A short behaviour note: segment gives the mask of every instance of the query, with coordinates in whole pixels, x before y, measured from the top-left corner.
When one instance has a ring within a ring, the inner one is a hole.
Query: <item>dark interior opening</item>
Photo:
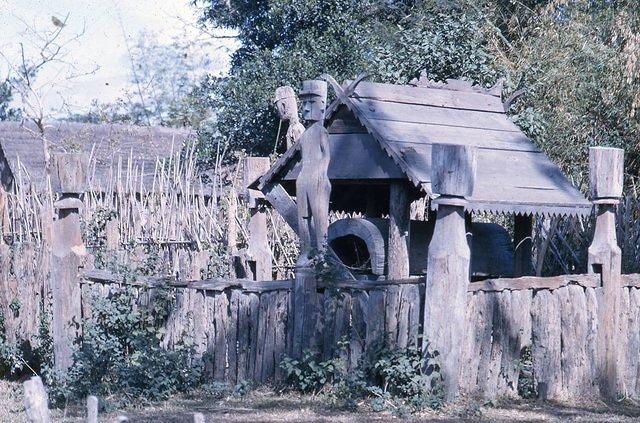
[[[371,274],[371,262],[369,252],[365,242],[359,237],[352,235],[349,235],[337,238],[330,242],[330,246],[332,247],[336,254],[345,265],[350,268],[356,273],[363,274]]]

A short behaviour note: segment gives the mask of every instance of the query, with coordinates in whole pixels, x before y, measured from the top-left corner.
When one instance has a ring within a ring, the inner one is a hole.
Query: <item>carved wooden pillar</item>
[[[616,207],[622,194],[623,180],[623,162],[624,150],[615,148],[593,147],[589,149],[590,183],[590,196],[596,208],[597,217],[593,241],[588,250],[588,272],[601,274],[603,302],[599,308],[598,344],[599,370],[599,381],[602,394],[611,397],[618,397],[625,393],[622,378],[621,358],[622,350],[618,345],[617,332],[619,323],[621,288],[621,250],[617,244],[616,231]]]
[[[459,384],[463,340],[465,332],[465,318],[468,286],[470,279],[470,250],[465,231],[465,197],[472,195],[474,183],[476,164],[476,149],[461,145],[434,144],[432,148],[432,185],[434,193],[441,195],[435,200],[438,208],[434,232],[429,246],[425,295],[424,332],[423,350],[437,351],[445,386],[445,400],[449,402],[455,400],[459,392]]]
[[[410,216],[411,206],[409,188],[404,182],[395,182],[390,185],[389,206],[388,264],[388,279],[400,279],[409,277],[409,246]]]
[[[52,185],[53,191],[60,194],[60,199],[53,204],[58,216],[52,226],[52,253],[50,281],[52,294],[52,334],[54,346],[54,362],[56,370],[64,373],[72,363],[72,350],[73,344],[81,329],[80,280],[78,272],[83,265],[87,255],[82,237],[79,209],[84,205],[79,196],[85,191],[87,183],[87,156],[82,154],[53,154]]]
[[[514,237],[515,259],[515,264],[514,268],[516,277],[526,276],[531,275],[533,271],[532,262],[532,233],[533,221],[532,216],[516,214],[514,217]]]
[[[263,281],[272,279],[272,261],[271,252],[268,241],[268,234],[266,206],[262,200],[264,197],[260,191],[246,188],[256,179],[268,171],[270,166],[270,161],[268,157],[247,157],[244,161],[244,185],[247,190],[246,194],[246,199],[249,207],[250,215],[248,225],[248,246],[247,251],[250,274],[254,280]]]

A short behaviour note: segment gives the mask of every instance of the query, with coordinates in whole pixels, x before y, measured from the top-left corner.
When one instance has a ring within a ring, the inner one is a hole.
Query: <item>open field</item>
[[[177,396],[165,402],[152,404],[133,409],[115,410],[100,415],[101,421],[114,421],[117,416],[126,415],[130,422],[159,422],[166,423],[191,422],[193,412],[204,413],[207,422],[325,422],[380,422],[392,419],[404,420],[387,412],[374,412],[366,404],[362,404],[357,412],[346,411],[332,406],[324,396],[301,395],[294,393],[279,394],[264,386],[243,396],[228,396],[221,398],[201,392]],[[428,421],[447,422],[451,421],[530,422],[563,422],[567,421],[588,422],[634,422],[640,420],[640,407],[636,404],[625,402],[614,404],[599,402],[574,403],[570,404],[530,401],[506,401],[488,404],[470,401],[438,412],[426,412],[406,417],[406,421]],[[0,381],[0,423],[17,423],[26,422],[22,405],[22,388],[18,382]],[[83,408],[75,404],[64,410],[54,410],[54,422],[83,422]]]

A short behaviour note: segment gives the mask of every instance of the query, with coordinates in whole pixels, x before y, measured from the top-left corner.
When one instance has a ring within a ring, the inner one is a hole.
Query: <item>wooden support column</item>
[[[268,241],[268,232],[266,206],[264,202],[264,195],[258,190],[249,189],[248,186],[269,170],[270,165],[270,161],[268,157],[247,157],[244,161],[244,186],[246,190],[245,197],[249,208],[250,214],[248,225],[248,243],[247,252],[249,267],[249,274],[254,280],[263,281],[272,279],[272,256]]]
[[[460,145],[434,144],[432,148],[432,185],[434,193],[441,195],[434,201],[437,205],[437,216],[433,236],[429,245],[425,295],[423,353],[436,351],[445,385],[445,400],[449,402],[454,401],[459,393],[462,352],[464,342],[467,290],[470,280],[470,250],[465,231],[465,198],[472,194],[474,185],[476,165],[476,151],[471,147]]]
[[[529,276],[533,274],[532,257],[532,236],[533,220],[532,216],[516,214],[514,217],[514,237],[515,259],[515,264],[514,268],[516,277]]]
[[[624,393],[621,362],[622,349],[618,344],[619,340],[617,336],[620,317],[620,306],[622,290],[621,279],[621,250],[617,244],[616,231],[616,207],[622,194],[623,176],[624,150],[615,148],[593,147],[589,149],[590,183],[590,195],[595,206],[597,218],[593,240],[588,250],[588,272],[601,275],[603,300],[598,309],[598,336],[599,380],[601,394],[611,398],[621,397]]]
[[[81,309],[79,268],[83,266],[87,255],[82,237],[79,209],[83,206],[80,196],[85,191],[87,184],[87,156],[83,154],[53,154],[52,190],[60,194],[60,199],[53,204],[58,216],[52,226],[52,249],[50,282],[52,293],[52,333],[54,348],[54,366],[57,371],[64,373],[72,363],[72,350],[74,342],[81,331]]]
[[[395,182],[390,185],[389,204],[389,216],[388,255],[387,269],[388,279],[401,279],[409,276],[409,261],[410,217],[411,207],[409,187],[403,182]]]

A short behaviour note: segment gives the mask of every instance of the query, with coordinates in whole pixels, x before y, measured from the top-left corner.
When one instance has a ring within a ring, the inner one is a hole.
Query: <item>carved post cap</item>
[[[249,186],[268,171],[271,165],[269,157],[244,157],[243,189],[243,194],[244,198],[248,203],[249,207],[253,208],[257,206],[257,200],[264,198],[264,195],[259,191],[254,189],[250,189]]]
[[[444,196],[467,197],[471,196],[473,192],[477,164],[476,153],[476,149],[470,146],[449,144],[432,144],[432,186],[433,192]]]
[[[87,188],[88,162],[88,156],[83,153],[56,153],[52,155],[52,188],[54,192],[69,194],[79,194],[85,192]]]
[[[327,82],[323,80],[305,80],[302,84],[302,88],[299,93],[300,97],[309,96],[317,96],[321,97],[326,98],[327,94]]]
[[[589,150],[589,167],[590,189],[590,196],[593,201],[606,200],[616,200],[622,196],[623,185],[624,159],[624,150],[619,148],[599,147],[591,147]]]

